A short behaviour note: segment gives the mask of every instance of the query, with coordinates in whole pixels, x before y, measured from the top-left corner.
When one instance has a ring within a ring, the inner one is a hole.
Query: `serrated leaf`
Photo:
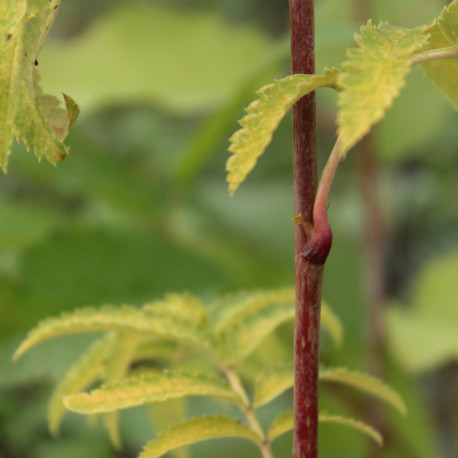
[[[267,437],[270,442],[274,440],[281,435],[293,429],[294,425],[294,411],[288,411],[278,415],[274,420],[269,428]]]
[[[226,296],[216,301],[211,310],[214,323],[214,336],[220,346],[222,358],[228,362],[234,363],[242,360],[250,354],[263,340],[269,334],[284,322],[295,319],[295,291],[293,287],[279,289],[240,293]],[[340,323],[327,305],[322,308],[322,324],[338,344],[342,339],[342,332]]]
[[[123,379],[127,373],[129,367],[135,354],[136,349],[140,339],[140,334],[136,332],[126,332],[118,334],[114,342],[110,357],[107,363],[104,380],[110,382]],[[121,441],[119,433],[119,412],[109,412],[104,415],[104,425],[108,433],[113,446],[118,450],[121,446]]]
[[[210,311],[215,332],[220,332],[225,328],[240,320],[240,317],[252,311],[260,309],[267,306],[273,302],[290,302],[294,303],[295,299],[295,287],[281,288],[268,290],[248,291],[244,291],[227,295],[217,299],[211,306]]]
[[[106,361],[113,347],[114,341],[114,336],[110,335],[95,342],[76,364],[72,367],[62,380],[56,386],[51,396],[48,408],[48,420],[50,432],[54,435],[58,434],[61,422],[65,413],[65,409],[62,401],[63,396],[75,393],[83,390],[98,378],[104,369]]]
[[[145,304],[142,309],[154,312],[155,316],[163,315],[174,319],[185,320],[197,326],[201,326],[207,324],[208,320],[208,314],[206,309],[201,300],[188,293],[183,294],[170,294],[166,295],[164,300],[155,301]]]
[[[363,422],[350,418],[335,415],[331,415],[320,413],[318,418],[320,423],[334,423],[350,427],[363,433],[375,440],[379,445],[383,445],[383,439],[380,433],[369,425]],[[268,437],[269,441],[272,441],[281,435],[293,429],[294,425],[294,411],[289,411],[278,415],[269,428]]]
[[[320,381],[336,382],[346,384],[352,386],[372,395],[394,407],[404,415],[407,415],[407,409],[404,402],[398,393],[382,381],[374,377],[367,374],[355,371],[350,371],[345,368],[326,368],[320,367],[319,376]]]
[[[378,445],[383,446],[383,439],[380,433],[375,429],[371,426],[361,421],[346,417],[335,415],[319,414],[319,423],[333,423],[350,427],[358,431],[363,433],[374,440]]]
[[[226,416],[216,415],[218,416],[208,416],[201,418],[195,418],[175,426],[169,430],[162,433],[155,439],[147,444],[139,456],[139,458],[154,458],[162,456],[169,451],[179,447],[210,439],[224,437],[238,437],[247,439],[257,444],[259,443],[260,439],[253,430],[246,425],[236,420]]]
[[[150,405],[148,411],[155,427],[156,431],[164,431],[181,422],[187,417],[187,406],[188,404],[186,398],[178,398]],[[170,452],[175,458],[190,458],[190,456],[187,449],[181,448],[180,449],[176,449]]]
[[[83,308],[70,313],[65,313],[57,318],[48,318],[39,323],[36,328],[31,331],[15,353],[14,359],[18,358],[26,351],[41,341],[61,335],[85,332],[104,331],[136,331],[150,334],[154,336],[179,340],[189,340],[202,345],[206,339],[201,332],[187,320],[180,320],[177,316],[161,313],[157,314],[151,309],[140,309],[125,305],[120,307],[104,306],[98,309],[92,308]]]
[[[329,334],[334,342],[336,346],[341,347],[343,340],[343,327],[341,321],[326,302],[322,301],[321,305],[321,309],[320,324]]]
[[[342,138],[342,157],[377,123],[384,117],[386,111],[391,105],[405,84],[405,78],[410,68],[410,59],[414,53],[426,46],[427,40],[423,26],[410,29],[394,27],[385,22],[381,22],[378,26],[374,26],[370,20],[366,26],[361,27],[361,34],[355,37],[359,47],[349,50],[347,54],[350,59],[343,63],[342,71],[339,77],[339,84],[342,89],[338,97],[338,135]]]
[[[233,364],[242,360],[248,356],[263,340],[268,335],[283,323],[294,319],[295,315],[295,303],[290,301],[278,302],[273,301],[249,309],[238,314],[215,333],[215,338],[218,343],[221,350],[220,355],[225,362]]]
[[[450,4],[443,9],[441,15],[438,20],[438,24],[440,28],[442,33],[449,41],[452,45],[458,46],[458,0],[453,0]]]
[[[428,47],[424,51],[444,48],[452,46],[458,46],[458,1],[454,0],[449,6],[444,8],[440,17],[434,21],[432,25],[425,30],[425,34],[429,35]],[[445,95],[451,103],[454,108],[458,110],[458,58],[453,59],[441,59],[423,63],[419,65],[426,73],[429,78],[434,82]]]
[[[253,404],[255,408],[259,407],[266,404],[294,385],[294,368],[289,367],[288,367],[271,370],[266,374],[264,374],[257,379],[255,385],[254,403]]]
[[[81,393],[65,397],[63,402],[67,408],[78,413],[92,413],[111,412],[117,410],[146,404],[160,401],[188,396],[214,396],[237,402],[242,402],[227,383],[204,374],[175,372],[165,371],[161,374],[152,374],[137,378],[130,378],[107,384],[89,393]]]
[[[0,36],[2,37],[0,45],[0,139],[0,165],[5,172],[15,135],[18,140],[22,140],[28,149],[33,148],[38,159],[45,157],[53,164],[63,159],[68,152],[62,141],[68,132],[69,122],[66,111],[57,107],[58,100],[51,96],[43,96],[39,87],[35,63],[41,47],[56,16],[60,0],[37,0],[30,2],[23,0],[6,0],[0,8]],[[47,110],[51,101],[51,110]],[[55,129],[58,125],[58,135]]]
[[[258,92],[259,98],[250,104],[246,110],[247,115],[238,122],[243,127],[231,136],[229,150],[232,154],[227,162],[226,169],[228,173],[227,178],[230,194],[233,195],[236,190],[256,164],[257,160],[262,154],[272,138],[273,133],[289,108],[303,96],[321,87],[332,87],[337,88],[337,76],[340,70],[334,69],[327,69],[323,75],[291,75],[272,84],[264,87]]]

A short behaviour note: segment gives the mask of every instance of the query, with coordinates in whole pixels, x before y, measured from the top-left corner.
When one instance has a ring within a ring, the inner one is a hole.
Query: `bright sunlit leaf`
[[[39,86],[39,78],[36,66],[39,51],[57,14],[60,0],[36,0],[32,1],[22,0],[4,0],[0,6],[0,164],[5,172],[14,138],[23,142],[28,150],[33,149],[38,159],[45,157],[54,165],[68,154],[68,149],[62,142],[68,132],[68,128],[76,119],[78,112],[77,104],[67,96],[66,109],[59,108],[60,101],[53,96],[43,95]]]
[[[405,80],[410,68],[410,59],[414,53],[426,47],[427,37],[423,32],[425,28],[421,27],[409,29],[395,27],[383,22],[375,26],[369,20],[367,25],[361,28],[361,34],[355,37],[360,48],[350,49],[347,54],[350,59],[343,63],[342,71],[339,77],[339,84],[342,89],[338,97],[339,110],[338,115],[338,132],[342,142],[342,157],[346,154],[372,127],[382,119],[405,84]]]
[[[138,458],[157,458],[176,448],[202,441],[215,438],[226,437],[237,437],[244,438],[256,443],[260,442],[260,437],[256,435],[250,427],[234,419],[224,416],[219,415],[215,416],[207,416],[200,418],[193,418],[173,427],[165,432],[160,433],[158,437],[147,444]]]
[[[391,405],[403,414],[407,415],[407,409],[404,402],[398,393],[385,383],[374,377],[364,373],[355,371],[351,371],[345,368],[328,368],[320,367],[319,376],[320,381],[335,382],[350,385],[376,397],[381,400]]]
[[[273,133],[286,113],[292,106],[296,102],[305,95],[321,87],[338,87],[336,82],[339,69],[327,69],[323,75],[306,75],[298,74],[289,76],[263,88],[258,91],[259,98],[250,104],[246,110],[247,115],[238,122],[243,127],[232,135],[229,150],[232,154],[227,162],[226,169],[228,173],[227,178],[230,194],[233,195],[236,190],[256,164],[258,159],[271,141]]]
[[[455,109],[458,109],[458,58],[452,59],[440,59],[420,64],[420,67],[424,69],[429,78],[434,82],[445,95]],[[452,46],[458,47],[458,0],[454,0],[449,6],[444,8],[440,17],[429,27],[425,31],[429,36],[429,50],[445,48]]]
[[[119,381],[106,384],[88,393],[81,393],[64,397],[64,403],[67,408],[73,411],[86,414],[107,412],[111,412],[121,409],[187,396],[214,396],[233,401],[241,401],[227,383],[204,374],[164,371],[163,373],[146,375],[136,378],[129,378]]]

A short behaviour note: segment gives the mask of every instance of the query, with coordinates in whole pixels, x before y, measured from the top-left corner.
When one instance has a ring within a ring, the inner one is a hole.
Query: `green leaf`
[[[63,402],[67,408],[75,412],[87,414],[113,411],[160,401],[188,396],[214,396],[237,402],[241,402],[239,398],[232,390],[228,384],[222,381],[203,374],[198,374],[165,371],[161,374],[152,374],[137,378],[130,378],[106,384],[90,393],[81,393],[65,397]]]
[[[250,104],[246,110],[247,115],[239,121],[242,128],[233,134],[230,140],[229,151],[233,153],[227,162],[226,169],[228,173],[227,178],[230,194],[233,195],[236,190],[256,164],[258,159],[271,141],[273,133],[289,108],[303,96],[321,87],[332,87],[337,88],[337,77],[340,71],[336,69],[326,69],[324,75],[291,75],[272,84],[264,87],[258,92],[259,98]]]
[[[104,380],[110,382],[123,379],[126,375],[133,358],[140,339],[140,334],[136,332],[125,332],[119,334],[116,339],[113,346],[110,357],[107,363]],[[119,412],[109,412],[104,415],[104,425],[108,433],[113,446],[117,449],[121,448],[121,441],[119,433]]]
[[[216,301],[210,310],[214,324],[214,335],[220,346],[223,359],[232,363],[243,360],[262,342],[264,338],[284,322],[295,319],[295,291],[294,287],[278,289],[249,292],[243,292],[226,296]],[[342,331],[340,323],[329,307],[325,304],[322,310],[322,325],[331,335],[337,344],[342,341]]]
[[[221,358],[228,363],[233,363],[241,361],[249,355],[263,340],[268,335],[283,323],[294,319],[295,315],[295,306],[294,301],[284,299],[283,301],[269,300],[264,300],[249,302],[246,307],[241,309],[222,324],[216,328],[214,336],[221,350]]]
[[[320,381],[336,382],[346,384],[355,387],[380,399],[391,405],[405,415],[407,414],[407,410],[405,404],[399,394],[386,384],[375,377],[360,372],[350,371],[345,368],[326,368],[320,367],[319,376]]]
[[[383,439],[380,433],[372,427],[364,422],[349,418],[335,415],[319,414],[319,423],[333,423],[342,425],[350,427],[358,431],[363,433],[374,440],[378,445],[383,446]]]
[[[174,314],[158,313],[148,305],[144,310],[125,305],[120,307],[104,306],[98,309],[92,308],[83,308],[70,313],[64,313],[58,318],[49,318],[39,323],[36,328],[32,330],[16,351],[14,359],[18,358],[26,351],[41,341],[58,336],[83,332],[106,331],[136,331],[176,340],[190,340],[201,345],[205,340],[199,329],[186,319],[181,319]]]
[[[293,429],[294,425],[294,413],[292,410],[280,414],[276,417],[269,428],[268,433],[268,440],[272,441],[281,435]]]
[[[257,379],[255,385],[254,403],[253,404],[255,408],[259,407],[266,404],[294,385],[294,369],[291,367],[287,367],[271,370],[266,374],[264,374]]]
[[[41,47],[56,16],[56,12],[61,0],[37,0],[30,2],[23,0],[8,0],[0,5],[0,33],[1,39],[0,50],[0,166],[6,171],[14,136],[19,140],[22,140],[28,149],[33,148],[38,159],[45,157],[54,165],[69,153],[62,141],[67,134],[70,122],[65,110],[57,108],[59,101],[51,96],[44,96],[39,86],[35,62]],[[76,111],[72,111],[72,121],[76,120]]]
[[[338,97],[339,110],[338,115],[338,134],[342,140],[342,156],[370,131],[371,127],[381,120],[405,84],[405,78],[410,68],[410,59],[414,53],[426,46],[427,40],[423,27],[408,29],[394,27],[383,21],[376,27],[369,20],[367,25],[361,28],[361,35],[356,35],[356,40],[360,47],[349,50],[348,55],[349,59],[343,63],[342,71],[339,77],[339,84],[342,89]]]
[[[343,340],[343,327],[341,321],[326,302],[322,301],[321,306],[321,320],[320,324],[330,335],[337,347],[341,347]]]
[[[458,249],[439,257],[425,265],[413,282],[410,306],[389,307],[386,312],[386,319],[391,351],[405,368],[413,372],[423,372],[431,370],[452,361],[458,361],[458,341],[457,336],[458,310],[457,306],[458,288]]]
[[[319,423],[334,423],[348,426],[365,434],[375,440],[379,445],[383,445],[383,439],[379,432],[365,423],[354,419],[345,417],[320,413],[319,418]],[[293,429],[294,425],[294,414],[292,410],[279,415],[273,422],[269,428],[268,437],[269,441],[272,441],[281,435]]]
[[[206,416],[202,418],[195,418],[175,426],[169,430],[162,433],[155,439],[147,444],[138,458],[154,458],[162,456],[169,451],[179,447],[210,439],[222,437],[239,437],[247,439],[257,444],[259,443],[261,438],[250,428],[246,425],[236,420],[226,416],[216,415],[218,416]]]
[[[276,289],[253,291],[245,291],[229,294],[219,298],[212,304],[210,311],[215,332],[220,332],[226,327],[230,326],[234,323],[240,321],[240,317],[267,306],[273,302],[289,302],[294,303],[295,299],[295,287],[288,287]]]
[[[150,405],[148,410],[156,431],[164,431],[174,426],[183,421],[183,419],[187,417],[187,407],[188,403],[186,398],[176,398]],[[182,448],[170,452],[176,458],[190,458],[188,450]]]
[[[425,34],[429,35],[428,47],[424,51],[439,49],[454,46],[458,46],[458,1],[454,0],[449,6],[444,8],[440,17],[434,21],[432,25],[425,30]],[[442,59],[420,64],[420,66],[425,71],[427,75],[439,88],[445,95],[451,103],[454,108],[458,110],[458,79],[456,75],[458,74],[458,58],[453,59]]]
[[[208,314],[206,309],[201,300],[188,293],[183,294],[167,294],[164,300],[155,301],[148,303],[143,306],[144,310],[153,312],[155,316],[166,316],[173,320],[184,320],[196,326],[202,326],[207,324],[208,320]]]
[[[95,342],[76,364],[72,367],[62,380],[56,386],[51,396],[48,408],[48,420],[50,432],[54,435],[58,434],[61,422],[65,413],[65,409],[62,401],[63,396],[76,393],[86,388],[99,377],[105,368],[106,360],[112,350],[114,342],[114,335],[110,335]]]
[[[441,15],[437,21],[442,33],[451,44],[458,46],[458,0],[453,0],[450,4],[443,9]]]

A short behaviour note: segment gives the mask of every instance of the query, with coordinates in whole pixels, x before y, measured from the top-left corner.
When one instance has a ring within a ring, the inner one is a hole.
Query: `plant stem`
[[[250,403],[245,390],[237,374],[231,369],[227,367],[222,367],[221,369],[233,390],[239,395],[244,404],[239,406],[252,430],[260,436],[261,440],[258,446],[262,454],[263,458],[274,458],[270,448],[270,444],[266,439],[265,435],[254,410]]]
[[[329,225],[314,228],[313,211],[317,181],[315,126],[315,94],[311,93],[296,103],[293,108],[293,136],[294,204],[296,218],[295,237],[296,301],[295,341],[294,427],[293,450],[293,458],[316,458],[318,454],[318,374],[319,352],[319,330],[323,265],[329,251],[332,237]],[[291,51],[292,73],[314,74],[314,0],[290,0]]]
[[[447,48],[436,49],[424,52],[424,53],[413,56],[410,61],[410,66],[412,66],[423,63],[441,59],[458,58],[458,47],[445,47]]]

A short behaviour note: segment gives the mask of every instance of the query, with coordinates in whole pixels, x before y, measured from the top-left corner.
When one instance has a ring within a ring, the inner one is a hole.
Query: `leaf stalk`
[[[445,48],[435,49],[413,56],[410,61],[410,67],[414,66],[418,64],[424,63],[436,60],[445,59],[458,58],[458,47],[447,47]]]

